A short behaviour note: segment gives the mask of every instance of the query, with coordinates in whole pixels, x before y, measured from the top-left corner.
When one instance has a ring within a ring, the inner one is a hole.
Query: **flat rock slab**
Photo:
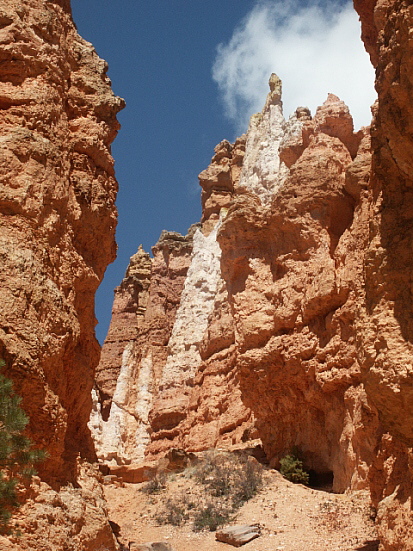
[[[129,545],[129,550],[132,551],[174,551],[174,550],[170,543],[164,542],[150,542],[139,544],[132,542]]]
[[[239,547],[260,536],[260,528],[258,524],[252,525],[239,525],[225,528],[221,530],[216,532],[216,540],[225,543],[227,543],[236,547]]]
[[[115,476],[122,479],[125,483],[139,483],[143,482],[148,481],[154,476],[157,470],[157,462],[146,462],[148,463],[135,464],[116,466],[110,466],[110,475]]]

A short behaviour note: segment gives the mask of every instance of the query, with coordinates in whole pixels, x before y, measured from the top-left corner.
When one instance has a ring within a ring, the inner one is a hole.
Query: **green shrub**
[[[303,484],[308,485],[309,481],[309,473],[304,470],[303,466],[303,462],[294,455],[290,454],[280,460],[280,473],[288,480],[294,483],[299,483]]]
[[[206,529],[210,531],[215,531],[217,528],[222,526],[232,520],[232,509],[219,506],[212,502],[208,502],[205,506],[197,511],[194,517],[193,524],[193,531],[200,531]]]
[[[155,518],[161,524],[170,524],[174,526],[181,526],[185,521],[189,519],[188,509],[192,509],[195,504],[189,503],[185,495],[181,495],[174,499],[169,499],[165,502],[164,511]]]
[[[195,475],[197,481],[205,486],[211,495],[217,497],[228,496],[232,497],[234,501],[240,504],[251,499],[262,485],[262,476],[263,470],[261,465],[250,458],[241,456],[222,453],[210,452],[205,456],[205,461],[196,468]]]
[[[32,449],[32,443],[23,433],[28,423],[28,418],[20,406],[21,398],[14,393],[12,381],[0,374],[0,534],[6,534],[10,532],[8,525],[13,512],[19,505],[17,491],[18,484],[22,482],[28,483],[35,473],[34,464],[45,458],[45,453],[40,450]],[[0,367],[4,367],[4,361],[0,360]]]

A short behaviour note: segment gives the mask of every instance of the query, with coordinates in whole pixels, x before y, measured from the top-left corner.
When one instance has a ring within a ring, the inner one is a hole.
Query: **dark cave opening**
[[[330,471],[319,472],[312,469],[308,471],[309,473],[309,486],[315,489],[327,491],[332,491],[334,478],[334,472]]]

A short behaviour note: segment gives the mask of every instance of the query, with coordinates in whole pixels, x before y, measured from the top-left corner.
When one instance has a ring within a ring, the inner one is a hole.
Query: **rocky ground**
[[[242,546],[247,551],[378,551],[378,542],[367,492],[358,492],[350,494],[334,494],[325,489],[317,489],[291,483],[282,477],[277,470],[264,469],[262,489],[239,509],[228,524],[260,524],[262,536]],[[224,551],[232,546],[215,541],[215,532],[207,530],[193,531],[193,510],[205,508],[208,490],[197,483],[193,474],[193,467],[189,467],[185,471],[168,475],[165,486],[156,493],[149,494],[144,491],[148,483],[128,484],[112,480],[104,487],[109,506],[110,520],[120,526],[119,540],[127,550],[131,542],[139,543],[161,541],[170,543],[175,551]],[[165,514],[171,511],[171,504],[183,501],[190,504],[189,518],[179,526],[164,524]],[[225,498],[218,498],[221,507],[225,507]]]

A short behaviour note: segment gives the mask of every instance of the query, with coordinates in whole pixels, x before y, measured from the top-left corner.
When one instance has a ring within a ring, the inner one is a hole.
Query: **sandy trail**
[[[347,495],[339,495],[291,483],[283,478],[278,472],[269,470],[265,472],[263,489],[239,510],[235,520],[230,524],[260,523],[262,535],[242,547],[243,551],[377,551],[378,543],[373,521],[370,514],[368,493],[362,491]],[[159,524],[155,518],[164,507],[168,498],[183,494],[189,497],[194,496],[194,481],[181,473],[172,475],[168,481],[167,489],[156,495],[148,495],[142,492],[142,484],[106,485],[105,490],[110,512],[110,519],[120,525],[120,541],[128,548],[128,542],[169,541],[176,551],[227,551],[234,547],[216,541],[214,531],[193,532],[190,522],[180,527]]]

